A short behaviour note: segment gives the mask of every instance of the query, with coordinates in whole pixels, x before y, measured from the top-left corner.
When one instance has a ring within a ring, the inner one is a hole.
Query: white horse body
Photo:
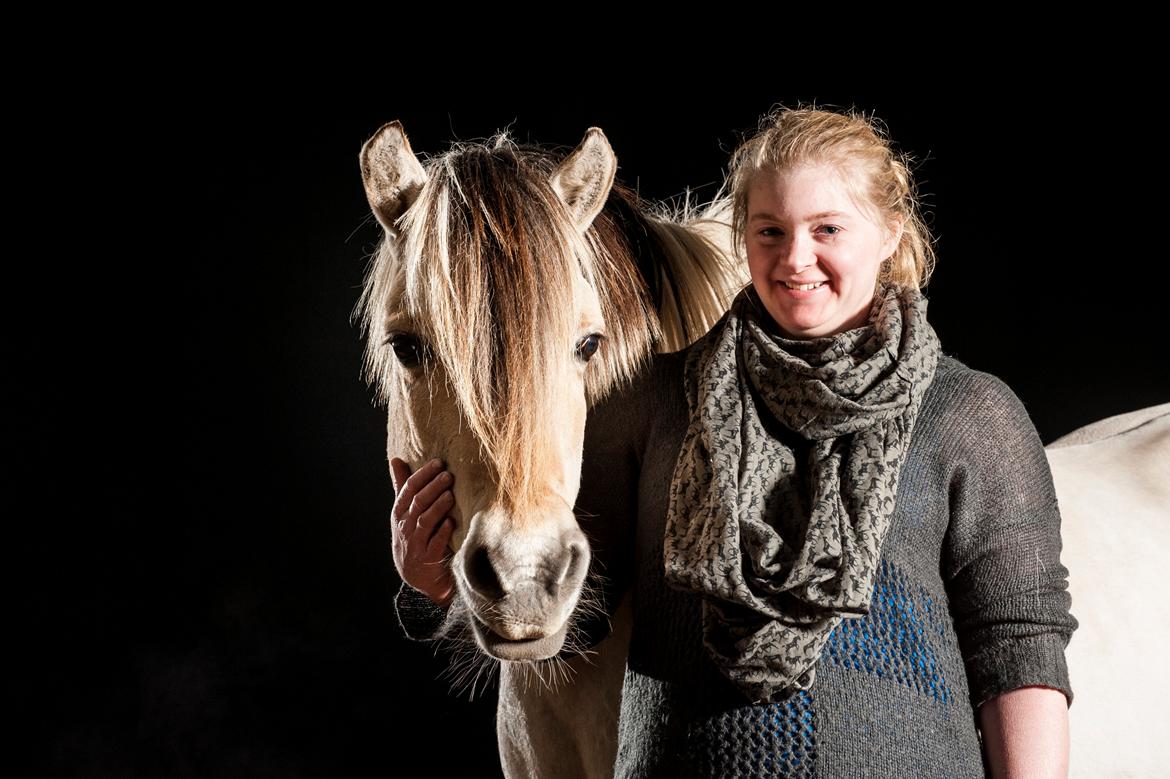
[[[1073,615],[1080,621],[1066,651],[1075,698],[1070,710],[1071,777],[1164,777],[1170,769],[1170,677],[1163,654],[1170,645],[1170,604],[1158,594],[1166,591],[1164,555],[1170,550],[1170,403],[1100,421],[1061,438],[1047,448],[1062,517],[1063,564],[1068,568]]]

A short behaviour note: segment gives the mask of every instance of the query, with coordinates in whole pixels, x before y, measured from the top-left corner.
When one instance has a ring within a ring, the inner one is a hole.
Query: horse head
[[[636,370],[660,334],[651,298],[624,235],[622,203],[609,204],[617,160],[603,133],[594,127],[564,160],[542,151],[520,149],[501,135],[487,144],[461,143],[423,163],[414,154],[400,123],[384,125],[361,149],[360,164],[368,201],[385,234],[371,262],[359,307],[367,339],[366,373],[388,411],[387,451],[416,468],[432,456],[442,458],[455,476],[456,528],[451,541],[458,598],[470,613],[476,641],[486,653],[503,660],[539,660],[560,652],[590,564],[590,547],[575,518],[587,406]]]

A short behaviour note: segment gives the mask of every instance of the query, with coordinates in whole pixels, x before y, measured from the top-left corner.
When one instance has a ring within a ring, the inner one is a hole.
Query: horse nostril
[[[587,559],[587,547],[581,542],[570,543],[562,556],[560,569],[551,590],[556,591],[566,582],[575,583],[579,580],[581,569]]]
[[[490,600],[500,600],[504,594],[501,583],[488,554],[486,547],[479,547],[470,557],[466,571],[466,579],[472,590],[484,598]]]

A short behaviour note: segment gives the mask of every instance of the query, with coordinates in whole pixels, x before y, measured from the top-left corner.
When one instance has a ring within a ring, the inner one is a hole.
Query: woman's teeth
[[[788,282],[784,282],[789,289],[798,290],[803,290],[805,291],[815,289],[823,285],[825,282],[821,282],[802,284],[792,284]]]

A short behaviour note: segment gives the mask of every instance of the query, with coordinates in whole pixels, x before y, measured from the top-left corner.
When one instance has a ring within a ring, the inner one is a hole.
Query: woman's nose
[[[777,261],[777,266],[787,274],[795,275],[816,262],[815,255],[809,242],[803,239],[798,235],[792,235],[787,238],[780,251]]]

